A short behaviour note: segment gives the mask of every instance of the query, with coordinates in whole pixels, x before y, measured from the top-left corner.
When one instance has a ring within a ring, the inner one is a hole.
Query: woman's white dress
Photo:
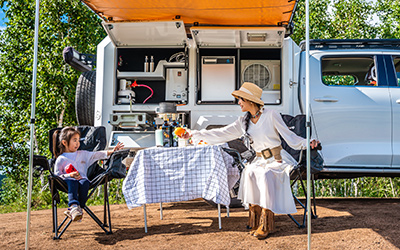
[[[270,209],[273,212],[279,214],[288,214],[295,213],[296,209],[291,190],[289,173],[296,162],[291,155],[282,149],[281,153],[282,159],[282,163],[276,162],[273,157],[266,160],[261,157],[257,157],[251,164],[248,164],[242,173],[239,193],[238,197],[246,207],[250,204],[257,204],[264,208]],[[306,139],[298,136],[288,129],[278,112],[274,110],[264,109],[256,124],[249,122],[248,133],[253,140],[252,148],[258,153],[267,148],[273,148],[281,145],[279,133],[291,148],[298,149],[305,148],[307,143]],[[245,132],[245,119],[243,115],[233,123],[222,128],[209,130],[192,131],[192,140],[196,145],[201,139],[210,144],[215,144],[229,141],[241,137]]]

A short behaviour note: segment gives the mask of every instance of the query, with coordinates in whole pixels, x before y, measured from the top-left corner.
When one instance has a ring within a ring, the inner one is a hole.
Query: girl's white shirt
[[[281,141],[279,135],[280,134],[284,140],[288,143],[288,145],[294,149],[306,148],[307,140],[297,135],[291,131],[289,129],[284,122],[280,114],[276,110],[264,109],[256,124],[250,121],[249,124],[248,133],[253,140],[252,148],[258,153],[267,148],[273,148],[281,145]],[[245,116],[241,116],[234,122],[224,127],[216,129],[210,130],[191,131],[193,143],[196,145],[202,140],[203,140],[210,144],[217,144],[233,140],[239,138],[245,134]]]
[[[103,159],[107,159],[107,151],[97,151],[95,152],[80,150],[72,153],[64,153],[60,155],[57,159],[55,163],[55,175],[62,177],[64,179],[75,179],[70,177],[70,175],[65,172],[65,168],[68,164],[72,164],[79,173],[82,178],[87,178],[87,173],[88,167],[97,161]]]

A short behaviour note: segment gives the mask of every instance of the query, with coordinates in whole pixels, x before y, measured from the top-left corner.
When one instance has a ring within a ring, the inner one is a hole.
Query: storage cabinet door
[[[327,166],[344,167],[390,167],[392,155],[391,146],[391,107],[388,86],[382,56],[368,55],[355,56],[347,54],[339,55],[335,55],[316,58],[311,57],[310,63],[311,75],[310,81],[312,121],[314,125],[313,136],[318,138],[322,142],[323,148],[322,152]]]

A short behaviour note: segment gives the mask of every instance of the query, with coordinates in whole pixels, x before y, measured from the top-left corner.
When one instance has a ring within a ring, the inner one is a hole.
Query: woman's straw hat
[[[245,99],[261,105],[262,105],[263,107],[264,103],[261,99],[262,93],[262,89],[253,83],[248,82],[244,82],[240,89],[233,92],[232,93],[232,94],[234,97],[239,99],[241,97]]]

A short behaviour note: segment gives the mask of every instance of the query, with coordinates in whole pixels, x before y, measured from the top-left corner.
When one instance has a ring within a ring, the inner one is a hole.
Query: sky
[[[3,21],[4,15],[4,13],[2,9],[0,9],[0,28],[1,30],[5,28],[4,19]]]

